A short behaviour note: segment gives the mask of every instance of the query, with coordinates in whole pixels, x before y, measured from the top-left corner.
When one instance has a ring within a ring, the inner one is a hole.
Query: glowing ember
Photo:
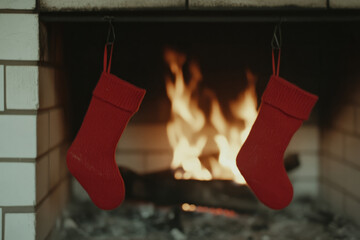
[[[231,210],[220,208],[214,208],[201,206],[197,206],[193,204],[183,203],[182,206],[182,210],[186,212],[194,212],[205,213],[209,213],[215,215],[222,215],[228,217],[233,217],[237,216],[237,213]]]
[[[214,94],[209,94],[211,98],[211,109],[208,121],[216,131],[216,135],[205,132],[206,116],[199,106],[198,96],[198,83],[203,79],[199,67],[196,62],[190,62],[189,67],[190,79],[186,85],[182,69],[186,60],[186,55],[167,49],[164,56],[169,66],[173,76],[166,79],[166,84],[167,94],[171,102],[171,119],[167,125],[167,130],[169,141],[173,149],[173,158],[171,167],[175,170],[175,178],[180,179],[195,179],[200,180],[223,179],[227,179],[244,184],[245,182],[236,166],[236,156],[239,150],[246,138],[257,115],[257,105],[255,89],[255,85],[256,77],[249,71],[246,72],[248,87],[238,95],[237,99],[229,103],[230,109],[235,119],[234,123],[227,121],[223,114],[218,101]],[[219,152],[218,160],[212,156],[209,160],[209,166],[205,167],[200,160],[200,158],[209,139],[215,141]],[[237,124],[242,121],[244,124]]]

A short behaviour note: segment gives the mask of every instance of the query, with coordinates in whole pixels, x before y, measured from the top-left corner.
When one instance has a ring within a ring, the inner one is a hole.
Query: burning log
[[[230,209],[243,212],[251,212],[255,210],[258,204],[256,199],[250,190],[246,185],[239,185],[230,180],[217,180],[207,181],[175,179],[173,173],[173,171],[169,170],[153,173],[143,175],[139,175],[127,169],[120,169],[122,175],[127,179],[126,184],[126,190],[127,198],[151,201],[157,204],[164,205],[169,205],[187,203],[217,208],[218,207]]]
[[[240,185],[231,180],[220,180],[202,181],[190,179],[188,180],[174,178],[174,173],[171,169],[142,175],[137,174],[129,169],[120,168],[121,173],[126,180],[126,195],[128,199],[146,200],[161,205],[176,205],[184,203],[189,203],[209,207],[230,209],[241,212],[252,212],[256,210],[258,206],[258,202],[249,188],[245,185]],[[297,154],[286,156],[284,160],[286,170],[290,171],[299,166],[299,160]]]

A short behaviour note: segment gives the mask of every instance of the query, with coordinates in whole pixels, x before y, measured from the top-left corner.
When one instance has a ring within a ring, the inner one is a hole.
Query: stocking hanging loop
[[[281,22],[277,24],[276,23],[274,30],[273,37],[271,42],[272,52],[272,59],[273,75],[278,76],[279,76],[280,60],[281,51],[282,41],[281,26]],[[276,50],[278,53],[278,57],[277,64],[275,62],[275,54]],[[275,65],[277,65],[278,66],[276,68]]]
[[[115,41],[115,31],[114,27],[112,23],[113,17],[112,17],[107,16],[103,19],[109,22],[109,26],[107,38],[105,46],[104,55],[103,71],[109,73],[110,73],[112,56],[114,43]],[[108,58],[108,52],[107,54],[108,48],[110,45],[110,52],[109,61]]]

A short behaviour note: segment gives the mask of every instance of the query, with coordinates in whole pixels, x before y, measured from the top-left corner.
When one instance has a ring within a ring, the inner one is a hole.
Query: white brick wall
[[[0,16],[0,59],[7,60],[33,60],[35,61],[39,59],[39,33],[38,14],[8,14],[2,13]]]
[[[6,105],[7,109],[31,109],[35,110],[39,108],[38,79],[38,66],[6,66]]]
[[[35,240],[35,214],[33,213],[6,213],[5,216],[5,223],[4,236],[5,236],[4,240]]]
[[[4,84],[4,66],[2,65],[0,65],[0,111],[3,111],[5,107],[4,104],[5,106],[4,99],[4,91],[5,93]]]
[[[0,162],[0,206],[33,206],[35,203],[35,163],[15,162]]]
[[[43,240],[47,236],[66,201],[68,190],[65,185],[67,172],[65,164],[66,145],[59,145],[65,138],[64,112],[59,100],[59,87],[56,82],[54,67],[50,63],[42,64],[47,66],[38,67],[39,55],[39,25],[38,14],[26,13],[26,10],[35,9],[36,0],[0,0],[0,9],[7,9],[5,13],[0,13],[0,79],[0,130],[0,240]],[[47,30],[44,24],[43,31]],[[58,35],[57,42],[61,40]],[[37,214],[37,221],[34,220]]]
[[[34,9],[36,5],[36,0],[1,0],[0,3],[0,9],[16,9],[27,10]]]
[[[7,158],[35,158],[37,154],[36,153],[36,115],[0,115],[0,157]]]

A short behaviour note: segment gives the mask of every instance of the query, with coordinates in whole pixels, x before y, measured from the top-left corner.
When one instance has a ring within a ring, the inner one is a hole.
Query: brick
[[[7,158],[36,158],[36,115],[0,115],[0,157]]]
[[[360,225],[360,203],[359,201],[354,199],[349,196],[346,196],[345,201],[345,211],[346,215],[350,217],[353,220],[359,225]]]
[[[38,14],[7,14],[3,13],[5,14],[0,14],[0,30],[1,34],[0,41],[0,59],[7,60],[31,60],[35,61],[39,60],[39,25]]]
[[[38,66],[6,66],[6,105],[7,109],[30,109],[34,110],[38,109],[39,105],[38,88]]]
[[[60,169],[61,147],[57,147],[59,148],[56,148],[49,153],[49,169],[50,185],[50,189],[52,189],[60,180]]]
[[[293,182],[294,194],[294,198],[296,198],[304,196],[309,196],[315,198],[317,198],[319,194],[319,188],[317,178],[309,178],[305,181],[295,181]]]
[[[334,125],[339,128],[348,132],[354,132],[355,128],[355,107],[353,106],[348,105],[343,107],[338,115],[335,119]]]
[[[139,152],[133,153],[129,153],[118,151],[117,150],[115,157],[116,162],[119,166],[124,167],[125,167],[140,174],[142,174],[146,172],[145,158],[144,154]]]
[[[335,184],[343,188],[346,188],[348,176],[347,173],[347,166],[342,162],[331,160],[329,162],[329,182],[330,180],[331,184]]]
[[[329,191],[330,191],[328,186],[326,182],[324,181],[320,181],[319,184],[319,199],[323,204],[327,205],[329,204],[328,202],[330,194]]]
[[[33,206],[35,203],[35,194],[36,190],[35,183],[35,163],[4,162],[1,162],[0,165],[0,206]]]
[[[357,134],[360,134],[360,107],[358,107],[357,109],[356,107],[355,118],[355,130]],[[359,94],[360,96],[360,93]]]
[[[287,153],[293,152],[312,151],[318,151],[319,147],[319,131],[317,126],[309,126],[303,125],[294,135],[289,144],[287,148]]]
[[[134,8],[146,9],[157,8],[155,9],[168,8],[185,8],[186,4],[185,0],[149,0],[145,1],[141,0],[116,0],[118,1],[108,0],[101,1],[93,0],[68,0],[64,1],[52,0],[40,0],[40,8],[52,11],[65,10],[71,9],[72,11],[79,10],[110,10]]]
[[[329,3],[331,8],[360,8],[360,2],[357,0],[330,0]]]
[[[69,173],[66,162],[66,157],[68,148],[70,147],[70,143],[66,143],[60,147],[60,151],[59,168],[59,175],[60,179],[62,179],[68,175]]]
[[[53,107],[59,104],[59,98],[58,94],[59,94],[57,90],[58,86],[56,86],[55,75],[55,71],[53,67],[45,67],[41,66],[40,68],[39,66],[39,98],[40,108],[48,108]]]
[[[299,167],[292,171],[291,171],[290,175],[291,179],[305,179],[309,177],[318,177],[319,175],[319,156],[315,153],[313,154],[301,154],[299,155],[300,165]]]
[[[50,127],[49,125],[50,133],[50,137],[49,141],[50,147],[51,148],[63,142],[66,136],[65,129],[65,123],[64,110],[60,108],[50,110]]]
[[[37,135],[37,155],[40,155],[48,151],[49,147],[49,113],[47,112],[42,112],[37,115],[37,131],[36,129]]]
[[[331,210],[338,214],[343,214],[344,212],[344,196],[345,196],[343,192],[338,190],[335,188],[330,187],[329,190],[329,198],[328,200]]]
[[[4,66],[2,65],[0,65],[0,111],[3,111],[5,107],[4,98],[5,98],[4,93],[5,93],[4,84]]]
[[[0,9],[9,9],[24,10],[28,10],[35,9],[36,5],[36,0],[1,0],[0,3]]]
[[[190,9],[221,8],[232,8],[230,9],[237,8],[259,8],[282,7],[293,7],[314,8],[326,8],[326,0],[304,0],[300,1],[294,0],[278,0],[274,1],[252,0],[195,0],[189,0],[189,5]]]
[[[125,129],[119,141],[117,148],[121,150],[165,150],[171,151],[172,149],[170,146],[167,136],[166,124],[129,124]]]
[[[340,132],[335,130],[326,130],[322,133],[321,140],[321,147],[322,151],[326,153],[341,159],[343,158],[344,146],[343,148],[344,142],[344,137],[343,133]]]
[[[345,189],[349,192],[354,195],[358,198],[360,199],[360,190],[359,186],[360,180],[360,170],[356,169],[352,167],[348,166],[345,170],[346,177],[347,175]]]
[[[146,154],[145,169],[147,173],[149,173],[163,170],[168,169],[170,168],[172,160],[172,153],[168,152],[150,152]]]
[[[35,214],[33,213],[6,213],[5,216],[4,236],[4,240],[13,240],[17,239],[26,240],[35,240]]]
[[[360,168],[360,137],[348,136],[346,136],[345,139],[345,159],[350,162],[351,162],[356,165]]]
[[[37,209],[36,214],[36,239],[45,239],[48,235],[51,230],[54,226],[55,223],[66,203],[69,197],[69,185],[68,181],[63,181],[51,194],[51,195],[46,198]]]
[[[50,156],[46,155],[38,160],[37,159],[36,168],[36,201],[37,203],[43,199],[45,197],[49,190],[49,157]]]
[[[327,156],[321,155],[320,158],[320,168],[319,166],[320,172],[320,178],[323,179],[330,180],[331,178],[329,172],[330,174],[330,165],[331,159]]]

